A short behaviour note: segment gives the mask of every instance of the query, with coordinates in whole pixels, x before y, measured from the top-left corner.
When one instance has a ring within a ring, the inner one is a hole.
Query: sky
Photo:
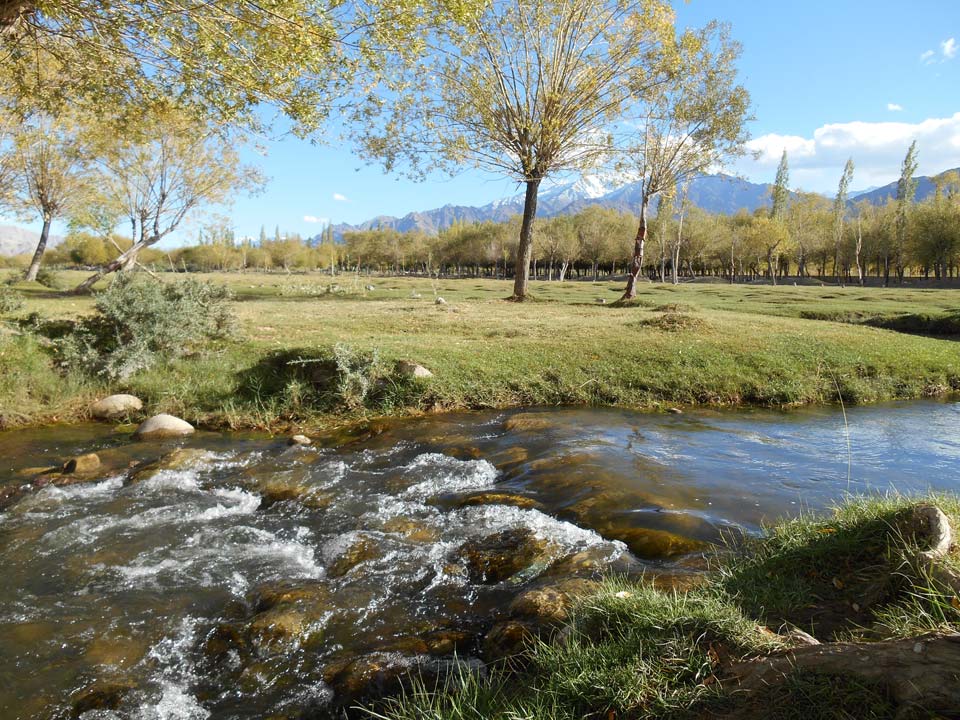
[[[691,0],[675,3],[679,26],[699,26],[714,18],[728,23],[744,50],[739,64],[741,80],[753,98],[750,149],[760,154],[758,159],[741,159],[728,169],[754,182],[772,182],[783,149],[788,151],[791,187],[833,194],[848,156],[857,164],[852,189],[863,189],[897,180],[905,151],[914,138],[918,141],[920,175],[927,175],[960,166],[960,0],[804,0],[785,4],[768,0]],[[313,237],[328,222],[358,223],[382,214],[399,216],[444,205],[480,205],[522,191],[515,182],[466,169],[454,178],[437,175],[419,183],[386,174],[377,166],[364,164],[341,139],[335,124],[315,143],[279,134],[263,143],[266,155],[247,153],[247,159],[259,165],[269,179],[266,189],[255,197],[237,199],[231,208],[218,211],[229,216],[238,236],[258,236],[261,226]],[[178,245],[196,237],[197,220],[164,244]]]

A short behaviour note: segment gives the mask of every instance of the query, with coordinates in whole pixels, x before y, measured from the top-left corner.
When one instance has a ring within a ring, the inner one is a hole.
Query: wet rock
[[[487,457],[500,471],[509,470],[527,461],[529,457],[529,453],[525,448],[518,446],[512,446]]]
[[[435,656],[449,655],[453,654],[462,655],[469,650],[475,641],[475,637],[471,633],[448,629],[440,630],[427,634],[423,639],[426,645],[426,652]]]
[[[534,536],[532,532],[524,527],[499,532],[480,539],[467,541],[458,551],[459,556],[465,563],[471,582],[481,584],[492,584],[504,581],[534,563],[545,549],[547,542]]]
[[[327,576],[334,578],[342,577],[359,564],[379,556],[379,549],[372,539],[364,537],[353,543],[343,552],[337,558],[327,569]]]
[[[98,470],[101,466],[101,461],[99,457],[95,452],[77,456],[70,459],[63,465],[62,474],[89,474]]]
[[[109,635],[97,637],[90,642],[84,653],[84,660],[93,665],[107,666],[122,669],[130,668],[140,662],[147,653],[150,645],[149,641],[144,638]]]
[[[329,506],[333,500],[333,496],[306,482],[286,474],[279,474],[257,477],[250,489],[261,496],[261,503],[258,509],[265,510],[280,502],[294,502],[306,508],[313,509],[323,509]]]
[[[288,446],[307,446],[311,445],[313,441],[308,437],[301,434],[291,436],[287,441]]]
[[[325,617],[330,611],[329,590],[318,584],[305,584],[300,586],[284,585],[261,589],[255,596],[255,607],[257,611],[246,625],[245,635],[251,646],[259,652],[283,651],[284,648],[297,647],[308,641],[322,625]],[[223,638],[233,641],[228,633]]]
[[[228,655],[232,651],[245,652],[247,648],[247,641],[246,636],[237,626],[226,623],[220,623],[210,630],[203,640],[201,645],[203,653],[209,658],[216,660]]]
[[[706,543],[666,531],[644,528],[608,526],[597,530],[604,538],[619,540],[625,543],[635,556],[646,559],[667,559],[679,556],[702,551],[707,547]]]
[[[405,538],[414,542],[428,543],[435,542],[439,537],[439,533],[437,529],[417,520],[408,518],[396,517],[388,520],[382,526],[384,532],[403,535]]]
[[[93,418],[104,420],[113,420],[127,417],[142,410],[143,404],[141,400],[134,395],[124,394],[114,394],[99,400],[90,407],[90,413]]]
[[[578,599],[596,590],[600,584],[589,580],[572,578],[563,581],[530,589],[515,597],[509,608],[510,617],[533,621],[541,625],[547,625],[561,623],[568,619],[570,609]]]
[[[197,448],[177,448],[155,460],[144,464],[134,469],[128,479],[127,483],[136,483],[145,481],[163,471],[183,471],[196,469],[208,464],[216,458],[215,454],[208,450]]]
[[[79,691],[72,696],[70,701],[74,718],[78,718],[88,712],[98,710],[117,710],[126,694],[136,687],[132,682],[121,680],[106,681],[98,680]]]
[[[428,378],[433,376],[432,372],[423,366],[417,363],[409,361],[399,361],[396,365],[396,372],[403,377],[418,378]]]
[[[190,423],[169,414],[160,414],[152,417],[143,422],[135,431],[134,436],[139,439],[150,440],[186,436],[194,433],[195,429]]]
[[[525,509],[536,508],[541,508],[542,504],[531,498],[516,494],[503,492],[485,492],[473,495],[463,500],[460,504],[461,507],[484,505],[495,505],[493,504],[506,505]]]
[[[542,430],[550,428],[553,424],[546,414],[536,413],[518,413],[506,419],[503,425],[504,429],[511,432],[525,432]]]
[[[418,665],[416,658],[397,653],[387,652],[377,652],[372,654],[330,665],[324,672],[325,680],[333,687],[336,694],[344,701],[348,701],[366,698],[380,697],[400,689],[401,679]]]
[[[536,638],[537,634],[534,624],[521,620],[512,619],[497,622],[484,637],[482,644],[482,658],[488,662],[496,662],[521,656],[531,642]]]

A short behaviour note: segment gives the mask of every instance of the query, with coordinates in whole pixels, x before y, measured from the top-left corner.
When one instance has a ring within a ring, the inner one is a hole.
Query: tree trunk
[[[30,265],[25,275],[25,280],[29,282],[35,281],[37,277],[48,240],[50,229],[52,222],[52,216],[45,214],[40,238]]]
[[[562,264],[560,269],[558,281],[562,283],[565,279],[566,273],[568,269],[569,265],[569,261],[564,261]]]
[[[776,274],[774,270],[773,263],[773,248],[768,248],[767,253],[767,260],[768,274],[770,278],[772,285],[776,286],[777,283],[776,278]]]
[[[73,294],[84,294],[90,292],[92,288],[100,279],[113,272],[121,270],[127,267],[129,263],[134,263],[138,254],[142,249],[151,245],[158,241],[159,237],[151,237],[146,239],[142,239],[133,245],[127,250],[122,253],[115,259],[96,272],[73,289]]]
[[[634,251],[625,291],[622,299],[633,299],[636,295],[636,285],[639,275],[642,271],[643,265],[647,227],[647,213],[649,201],[649,197],[645,195],[642,200],[638,229],[635,239],[635,244]]]
[[[532,251],[532,231],[537,208],[538,190],[541,178],[534,178],[526,180],[526,186],[524,204],[515,269],[514,291],[510,300],[521,302],[527,299]]]

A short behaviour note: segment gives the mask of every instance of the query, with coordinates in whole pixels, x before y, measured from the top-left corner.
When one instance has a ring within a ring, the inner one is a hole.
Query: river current
[[[672,584],[700,571],[702,552],[725,537],[757,532],[768,519],[824,510],[848,493],[960,491],[960,403],[954,401],[792,411],[703,411],[658,415],[606,409],[554,409],[454,414],[385,423],[366,433],[299,448],[259,435],[201,433],[180,442],[132,442],[128,430],[92,425],[0,433],[0,486],[22,483],[33,473],[83,452],[100,454],[105,469],[92,482],[48,487],[24,495],[0,514],[0,717],[168,720],[323,717],[338,713],[384,666],[434,669],[456,663],[480,667],[483,635],[519,592],[556,578],[639,572]]]

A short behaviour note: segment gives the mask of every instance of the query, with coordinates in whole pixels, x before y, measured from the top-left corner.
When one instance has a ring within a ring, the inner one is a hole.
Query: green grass
[[[563,404],[615,405],[648,408],[685,404],[790,406],[843,401],[853,403],[939,395],[960,389],[960,354],[956,340],[932,338],[864,325],[803,318],[801,314],[867,312],[871,317],[948,316],[956,307],[958,291],[934,290],[742,286],[718,284],[642,285],[636,307],[611,307],[622,291],[620,283],[532,283],[539,302],[528,304],[505,303],[512,287],[507,281],[337,277],[319,275],[223,274],[204,277],[230,286],[237,296],[236,308],[242,332],[240,341],[215,345],[200,353],[139,374],[116,386],[93,380],[66,381],[59,392],[50,394],[51,370],[42,350],[10,349],[11,339],[0,335],[0,371],[20,363],[17,387],[1,386],[0,405],[6,425],[80,418],[89,399],[107,392],[127,391],[139,394],[152,410],[173,412],[209,426],[276,427],[329,424],[347,418],[293,399],[288,389],[267,392],[262,376],[276,353],[311,354],[340,342],[360,351],[376,350],[386,363],[406,358],[423,364],[436,374],[406,406],[368,407],[366,413]],[[91,311],[91,299],[58,295],[43,287],[19,285],[27,302],[19,317],[34,313],[45,319],[69,320]],[[60,280],[68,285],[82,275],[63,272]],[[448,304],[434,305],[436,295]]]
[[[777,630],[792,614],[812,606],[834,608],[832,616],[820,616],[807,629],[827,641],[840,626],[837,618],[844,617],[842,638],[864,642],[917,635],[932,631],[960,632],[960,600],[922,577],[911,576],[897,559],[911,540],[892,530],[898,518],[918,498],[882,497],[849,499],[828,518],[805,517],[778,523],[736,553],[724,553],[704,586],[685,592],[658,590],[647,584],[611,579],[573,609],[569,623],[549,641],[532,641],[518,672],[496,668],[487,678],[463,672],[432,688],[421,682],[369,714],[384,720],[593,720],[662,718],[680,720],[732,717],[834,720],[905,717],[881,685],[865,684],[851,677],[798,672],[782,684],[753,693],[725,692],[717,681],[727,664],[783,648],[784,640],[763,626]],[[875,607],[854,610],[847,593],[879,585],[886,586]],[[954,496],[936,496],[919,499],[940,506],[955,525],[960,519],[960,499]]]

